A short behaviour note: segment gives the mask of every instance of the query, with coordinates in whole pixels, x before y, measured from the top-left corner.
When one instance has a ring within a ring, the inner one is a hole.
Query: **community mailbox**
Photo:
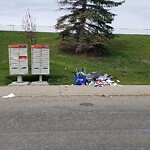
[[[32,45],[32,49],[31,53],[32,53],[31,57],[32,63],[32,74],[42,75],[46,75],[49,74],[49,70],[50,56],[49,58],[50,51],[49,46],[45,45],[47,46],[39,45]]]
[[[28,74],[28,58],[27,45],[18,44],[16,45],[10,45],[8,46],[9,54],[9,65],[10,75],[21,75]]]

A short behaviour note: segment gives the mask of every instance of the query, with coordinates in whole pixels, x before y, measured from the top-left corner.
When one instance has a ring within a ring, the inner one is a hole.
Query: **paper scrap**
[[[6,96],[2,96],[2,98],[12,98],[16,96],[12,93]]]

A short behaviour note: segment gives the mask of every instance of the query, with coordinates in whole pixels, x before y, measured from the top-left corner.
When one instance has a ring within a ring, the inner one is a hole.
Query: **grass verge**
[[[98,71],[102,74],[106,73],[121,81],[121,84],[150,84],[150,35],[117,35],[115,39],[111,40],[108,46],[109,52],[110,54],[106,57],[90,57],[78,56],[67,54],[62,54],[58,52],[56,46],[58,35],[57,33],[38,33],[38,44],[46,44],[50,45],[50,76],[44,76],[43,79],[48,81],[50,85],[71,84],[73,83],[73,76],[76,70],[76,68],[81,69],[83,66],[86,70],[86,72]],[[25,43],[24,40],[23,32],[18,32],[0,31],[0,85],[6,85],[12,82],[12,81],[16,81],[16,76],[10,76],[9,73],[8,50],[8,44],[18,43],[16,44]],[[23,81],[37,81],[39,76],[27,75],[23,77]]]

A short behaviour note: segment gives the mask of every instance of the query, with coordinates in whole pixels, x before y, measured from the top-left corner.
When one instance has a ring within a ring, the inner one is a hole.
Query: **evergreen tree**
[[[115,14],[114,14],[110,12],[110,8],[119,6],[120,5],[124,3],[124,1],[119,2],[115,2],[112,0],[58,0],[58,2],[60,6],[60,10],[67,10],[68,12],[69,13],[61,17],[57,20],[56,29],[60,30],[59,47],[61,48],[65,48],[70,49],[77,52],[84,52],[91,51],[95,50],[98,46],[105,45],[106,45],[109,40],[109,39],[113,37],[112,30],[113,32],[113,26],[112,28],[111,24],[114,19]]]

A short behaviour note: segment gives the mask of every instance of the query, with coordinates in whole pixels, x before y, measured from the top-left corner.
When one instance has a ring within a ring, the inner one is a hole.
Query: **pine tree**
[[[56,29],[60,30],[59,47],[62,48],[70,49],[77,52],[84,52],[91,51],[95,50],[98,46],[105,45],[106,45],[109,40],[113,37],[113,28],[111,24],[114,19],[115,14],[114,14],[110,12],[110,8],[115,7],[121,5],[125,2],[123,1],[119,2],[115,2],[111,0],[58,0],[58,2],[60,6],[60,10],[67,10],[68,14],[65,15],[61,17],[57,20]]]

